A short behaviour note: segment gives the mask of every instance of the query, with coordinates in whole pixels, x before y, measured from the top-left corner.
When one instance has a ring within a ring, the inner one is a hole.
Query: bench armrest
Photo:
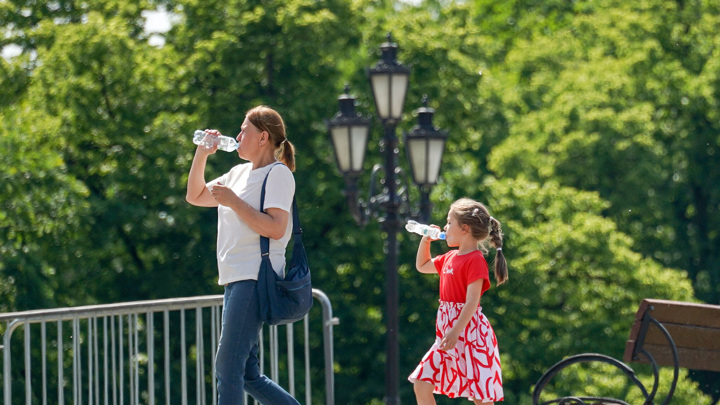
[[[555,375],[565,368],[578,363],[602,362],[614,366],[624,373],[642,392],[645,397],[648,398],[648,393],[645,387],[635,374],[634,370],[629,367],[625,364],[611,357],[602,354],[594,353],[585,353],[568,357],[557,363],[545,372],[538,381],[533,390],[533,405],[546,405],[554,403],[576,404],[579,405],[585,404],[584,400],[593,401],[603,401],[606,403],[611,403],[623,405],[630,405],[625,402],[617,399],[607,398],[585,397],[577,397],[571,396],[543,402],[539,402],[542,391],[545,387]]]

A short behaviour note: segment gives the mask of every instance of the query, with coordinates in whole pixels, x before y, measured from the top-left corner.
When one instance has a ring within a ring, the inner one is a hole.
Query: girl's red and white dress
[[[490,288],[488,264],[479,250],[460,256],[455,249],[445,254],[432,259],[440,276],[440,305],[437,313],[435,342],[408,379],[413,383],[418,380],[428,382],[434,386],[434,393],[446,395],[451,398],[462,397],[490,402],[500,401],[504,400],[500,359],[495,333],[479,305],[474,315],[459,338],[454,348],[446,351],[439,349],[441,339],[455,324],[465,303],[467,287],[472,282],[483,279],[482,294]]]

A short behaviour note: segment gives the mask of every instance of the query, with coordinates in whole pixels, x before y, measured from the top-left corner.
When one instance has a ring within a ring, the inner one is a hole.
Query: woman
[[[292,173],[295,168],[294,147],[286,138],[284,122],[277,112],[265,106],[259,106],[249,110],[236,138],[239,143],[238,156],[248,162],[236,166],[223,176],[206,183],[204,174],[207,158],[216,152],[217,148],[197,147],[188,180],[186,200],[191,204],[202,207],[218,207],[217,258],[220,284],[225,286],[221,336],[216,358],[216,370],[219,405],[243,404],[245,390],[261,404],[300,404],[281,387],[260,373],[258,361],[258,338],[262,325],[259,315],[256,282],[261,261],[260,235],[270,238],[270,260],[276,272],[281,273],[285,266],[285,250],[292,233],[292,222],[289,218],[296,185]],[[259,211],[262,184],[269,171],[263,212]],[[221,135],[217,130],[207,130],[208,136]],[[273,167],[279,160],[284,164]]]

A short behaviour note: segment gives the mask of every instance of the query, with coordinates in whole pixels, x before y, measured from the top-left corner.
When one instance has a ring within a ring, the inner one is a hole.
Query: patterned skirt
[[[491,326],[479,307],[457,342],[454,348],[446,351],[440,350],[439,347],[442,337],[452,328],[459,316],[464,304],[451,302],[440,301],[436,324],[436,341],[408,379],[411,383],[420,380],[434,385],[434,394],[442,394],[451,398],[465,397],[471,400],[477,399],[486,402],[502,401],[504,397],[502,386],[501,366],[496,337]]]

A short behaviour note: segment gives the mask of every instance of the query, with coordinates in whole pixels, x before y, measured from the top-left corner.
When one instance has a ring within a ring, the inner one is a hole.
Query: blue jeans
[[[256,280],[247,280],[229,284],[225,287],[222,318],[222,330],[216,358],[216,370],[218,394],[218,405],[242,405],[245,391],[263,405],[280,405],[284,404],[299,405],[299,402],[282,388],[260,372],[258,357],[258,339],[263,323],[259,318],[258,300],[256,290]]]

